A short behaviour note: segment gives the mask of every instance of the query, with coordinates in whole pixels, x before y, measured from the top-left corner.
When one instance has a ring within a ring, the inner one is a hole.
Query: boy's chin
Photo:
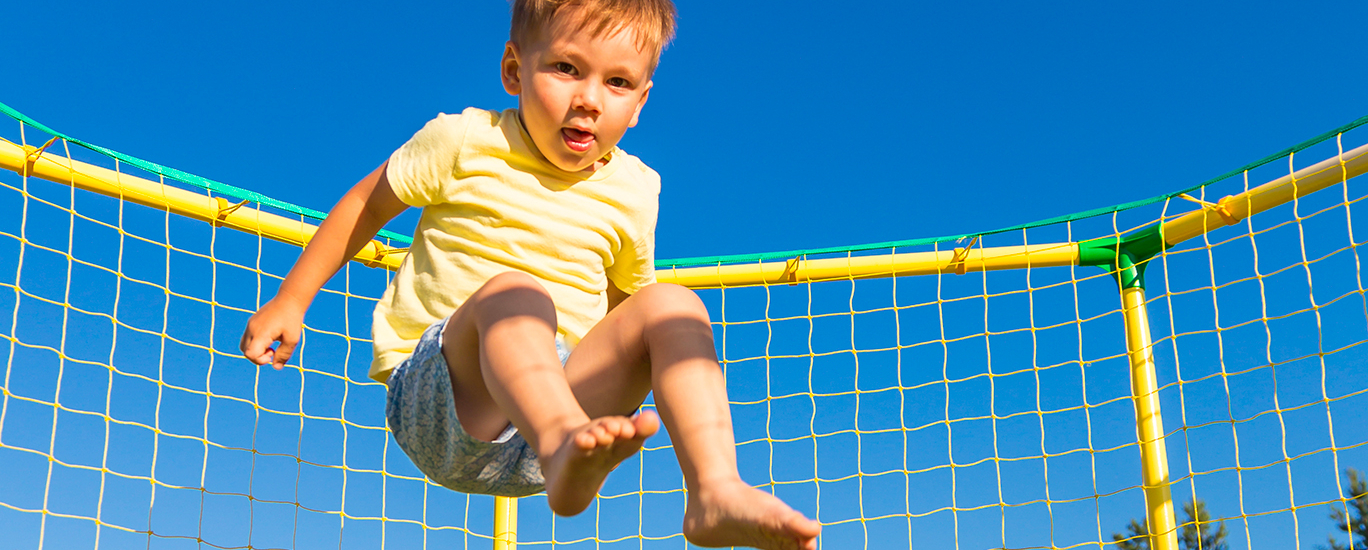
[[[590,160],[588,154],[571,153],[567,151],[553,149],[562,144],[551,142],[550,147],[546,147],[534,140],[534,144],[540,149],[541,155],[549,164],[562,171],[575,173],[593,169],[598,159]]]

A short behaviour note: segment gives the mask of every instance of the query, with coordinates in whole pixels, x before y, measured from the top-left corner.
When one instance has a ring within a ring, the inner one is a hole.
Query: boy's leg
[[[554,350],[556,315],[553,303],[541,285],[525,273],[509,272],[493,277],[451,316],[443,333],[443,354],[448,365],[459,422],[469,435],[487,441],[495,439],[511,421],[537,453],[548,480],[568,462],[573,472],[602,470],[598,483],[612,467],[638,450],[644,440],[659,428],[653,417],[632,419],[621,416],[590,417],[580,406],[567,381],[566,374]],[[561,514],[577,514],[593,499],[593,491],[581,506],[577,493],[548,482],[548,499],[552,509]]]
[[[609,313],[579,344],[564,367],[571,389],[590,417],[630,414],[653,388],[657,407],[671,435],[689,492],[684,533],[693,544],[712,547],[749,546],[770,549],[814,549],[821,525],[795,511],[770,494],[750,487],[739,476],[724,377],[716,361],[711,328],[706,308],[693,292],[677,285],[659,284],[640,290]]]

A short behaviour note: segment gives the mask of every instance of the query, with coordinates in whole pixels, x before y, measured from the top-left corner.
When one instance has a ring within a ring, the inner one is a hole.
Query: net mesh
[[[17,173],[0,171],[0,309],[4,374],[0,432],[0,530],[13,547],[36,548],[492,548],[492,498],[456,493],[426,481],[391,440],[384,423],[384,386],[368,380],[370,315],[390,272],[351,263],[331,281],[309,311],[296,361],[282,372],[254,368],[236,352],[244,322],[276,289],[298,254],[298,247]],[[710,309],[731,400],[741,475],[824,524],[821,548],[1114,548],[1131,518],[1146,521],[1136,418],[1117,281],[1091,267],[1034,267],[1018,270],[887,278],[839,277],[830,280],[698,289]],[[1368,310],[1355,228],[1365,223],[1362,184],[1346,178],[1339,184],[1167,250],[1147,264],[1148,301],[1175,508],[1199,498],[1235,548],[1315,548],[1330,535],[1349,540],[1328,518],[1332,509],[1353,510],[1347,469],[1368,467]],[[567,548],[679,548],[686,496],[668,435],[662,433],[614,473],[588,512],[570,519],[552,516],[542,495],[520,499],[519,545]],[[1187,201],[1170,199],[1138,208],[954,242],[811,255],[838,261],[897,253],[1068,242],[1125,233],[1192,210]],[[1196,198],[1212,202],[1360,144],[1366,139],[1352,132],[1196,191]],[[57,162],[83,161],[172,186],[178,183],[58,139],[42,153]],[[3,136],[12,144],[42,145],[50,136],[20,123]]]

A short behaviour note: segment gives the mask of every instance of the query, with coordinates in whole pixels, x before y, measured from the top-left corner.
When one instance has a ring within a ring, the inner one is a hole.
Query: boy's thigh
[[[491,440],[508,424],[508,419],[489,392],[481,370],[479,340],[471,301],[467,301],[444,321],[437,356],[443,359],[442,365],[448,369],[451,390],[462,425],[467,432],[480,439]]]
[[[483,441],[467,433],[459,419],[446,361],[441,348],[442,321],[427,329],[409,359],[396,368],[389,379],[386,411],[388,423],[396,441],[419,469],[433,481],[457,491],[506,496],[523,496],[542,491],[544,482],[536,454],[515,430],[507,429],[492,441]]]
[[[591,329],[574,349],[566,363],[566,376],[574,395],[588,416],[595,418],[611,415],[629,415],[642,404],[651,390],[651,368],[648,348],[645,342],[647,317],[645,310],[655,304],[632,295],[621,303]]]
[[[530,360],[548,361],[552,358],[550,346],[529,345],[516,329],[511,334],[517,341],[509,342],[510,333],[504,331],[497,341],[489,341],[492,323],[509,317],[530,318],[546,316],[541,325],[548,345],[555,329],[555,311],[549,295],[540,284],[524,273],[513,271],[493,276],[450,315],[442,332],[442,353],[447,361],[454,394],[462,424],[469,433],[481,439],[492,439],[508,424],[509,419],[490,392],[481,363],[482,359],[500,360],[502,364],[520,364]]]

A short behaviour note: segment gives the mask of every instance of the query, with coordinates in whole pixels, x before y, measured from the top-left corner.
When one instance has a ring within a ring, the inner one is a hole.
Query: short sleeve
[[[641,193],[640,202],[628,213],[629,225],[625,228],[622,244],[616,255],[612,264],[607,269],[607,275],[610,281],[627,294],[634,294],[643,288],[657,281],[654,267],[655,255],[654,247],[660,185],[658,175],[642,166],[643,172],[648,175],[645,191]]]
[[[608,277],[613,284],[627,294],[634,294],[647,286],[656,282],[654,266],[654,227],[646,234],[630,247],[624,246],[614,263],[608,270]]]
[[[440,114],[430,121],[407,142],[391,155],[386,171],[387,178],[397,197],[406,204],[413,207],[422,207],[441,202],[443,195],[443,184],[457,175],[459,157],[470,118],[467,114],[458,115]]]

